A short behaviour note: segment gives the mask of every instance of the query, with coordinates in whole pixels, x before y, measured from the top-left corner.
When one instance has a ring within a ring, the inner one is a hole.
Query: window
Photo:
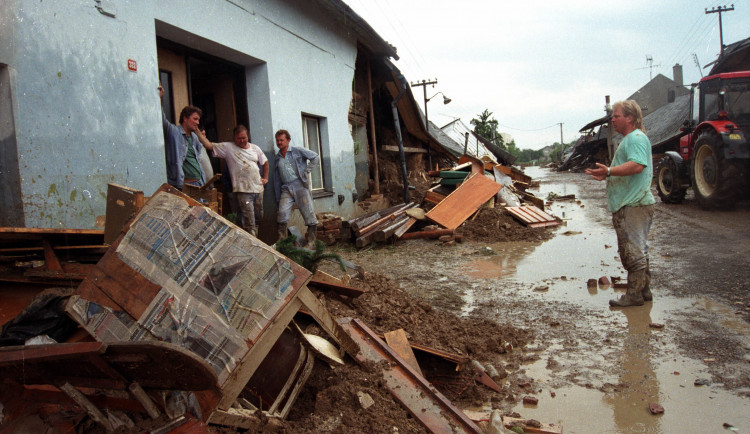
[[[303,116],[303,134],[304,146],[308,149],[313,151],[319,155],[321,163],[316,167],[313,168],[310,176],[312,190],[324,190],[323,163],[323,158],[321,142],[320,125],[319,119],[314,117]]]

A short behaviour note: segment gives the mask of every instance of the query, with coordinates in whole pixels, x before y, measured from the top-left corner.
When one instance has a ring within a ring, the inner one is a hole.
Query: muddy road
[[[616,239],[605,201],[605,185],[580,174],[560,173],[530,167],[525,172],[541,183],[534,193],[541,197],[575,194],[576,201],[554,201],[547,211],[564,220],[551,239],[489,244],[475,241],[448,246],[433,240],[416,240],[359,251],[341,249],[338,253],[369,270],[390,277],[411,294],[424,299],[441,309],[480,316],[533,331],[536,339],[527,347],[514,349],[525,361],[515,374],[527,376],[540,403],[531,407],[520,403],[512,408],[524,417],[562,425],[566,433],[599,432],[717,432],[727,430],[750,432],[750,225],[750,202],[741,202],[733,211],[711,212],[701,211],[690,196],[682,205],[665,205],[658,200],[650,237],[653,302],[629,309],[610,309],[607,301],[621,293],[608,286],[587,287],[587,280],[607,276],[626,277],[619,262]],[[663,406],[664,414],[652,415],[648,409],[651,402]],[[435,332],[440,334],[440,324],[435,324]]]

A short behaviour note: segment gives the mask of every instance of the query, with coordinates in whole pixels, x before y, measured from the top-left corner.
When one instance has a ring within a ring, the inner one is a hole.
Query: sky
[[[607,2],[588,0],[499,1],[495,0],[342,0],[373,27],[382,38],[397,48],[400,59],[394,62],[410,83],[438,80],[435,86],[428,86],[428,99],[441,91],[453,101],[445,106],[440,95],[428,103],[429,120],[441,127],[459,117],[466,125],[487,108],[500,125],[499,132],[510,134],[520,149],[538,149],[561,141],[561,122],[563,140],[567,143],[578,139],[580,128],[605,114],[605,95],[610,95],[612,102],[626,99],[659,73],[672,79],[674,64],[682,64],[685,85],[696,82],[711,69],[703,67],[715,60],[720,50],[719,14],[704,11],[733,5],[712,0],[632,0],[628,2]],[[721,13],[725,45],[750,37],[750,0],[734,1],[734,10]],[[421,87],[413,87],[412,91],[423,108],[424,95]]]

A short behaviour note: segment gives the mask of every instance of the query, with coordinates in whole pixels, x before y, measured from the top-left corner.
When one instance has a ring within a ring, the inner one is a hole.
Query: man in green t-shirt
[[[595,179],[607,181],[608,210],[613,213],[613,223],[617,236],[620,259],[628,274],[628,286],[626,294],[617,299],[610,300],[609,305],[616,307],[639,306],[653,299],[649,287],[650,277],[647,240],[653,217],[655,201],[650,189],[651,180],[653,174],[651,144],[643,129],[643,116],[640,108],[634,100],[629,100],[614,103],[611,122],[615,131],[625,136],[615,152],[610,168],[597,162],[596,167],[585,171]]]

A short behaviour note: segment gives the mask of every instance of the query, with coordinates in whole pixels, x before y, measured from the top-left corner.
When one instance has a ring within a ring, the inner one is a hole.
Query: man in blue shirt
[[[206,182],[205,175],[199,162],[202,148],[196,133],[198,129],[202,112],[198,107],[187,106],[180,112],[179,126],[171,123],[162,109],[165,144],[165,152],[167,171],[167,179],[169,184],[181,190],[184,183],[201,186]],[[163,87],[159,84],[160,98],[164,93]]]
[[[279,239],[286,237],[288,221],[294,204],[298,207],[308,228],[306,236],[306,245],[314,245],[316,238],[317,219],[314,210],[309,177],[312,167],[318,166],[320,158],[316,152],[303,148],[290,146],[290,135],[288,131],[283,129],[276,132],[275,137],[277,146],[279,150],[274,159],[274,187],[278,208],[277,221],[278,225]]]
[[[619,255],[624,268],[628,271],[628,286],[626,294],[617,299],[610,300],[609,304],[614,307],[639,306],[653,299],[649,287],[650,277],[647,240],[653,216],[655,201],[650,189],[653,174],[651,144],[643,129],[643,119],[641,109],[635,101],[628,100],[614,104],[611,120],[614,130],[624,136],[614,155],[611,168],[597,162],[595,169],[587,169],[585,173],[597,180],[607,180],[608,210],[613,213],[613,225],[617,235]]]

